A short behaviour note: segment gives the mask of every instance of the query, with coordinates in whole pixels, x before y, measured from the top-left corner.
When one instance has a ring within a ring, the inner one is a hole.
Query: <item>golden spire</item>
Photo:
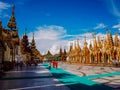
[[[8,27],[12,30],[12,29],[16,29],[16,19],[14,15],[15,4],[14,6],[13,4],[12,9],[12,15],[8,23]]]
[[[109,33],[108,26],[106,29],[106,34],[108,34]]]
[[[62,54],[62,47],[60,45],[60,49],[59,54]]]
[[[71,41],[70,46],[70,50],[68,51],[72,51],[73,47],[73,43]]]
[[[79,43],[79,39],[77,39],[77,49],[80,50],[81,50]]]
[[[36,44],[35,43],[34,36],[34,32],[33,35],[32,43]]]
[[[64,49],[64,54],[67,54],[65,47]]]
[[[93,43],[95,50],[97,47],[97,45],[96,36],[94,36],[94,43]]]
[[[99,35],[97,38],[98,40],[98,47],[101,48],[101,43]]]
[[[114,44],[117,48],[119,44],[119,42],[118,33],[116,33],[115,36]]]
[[[92,45],[90,40],[89,49],[92,50]]]
[[[34,32],[33,34],[33,40],[34,38]]]
[[[84,41],[84,47],[87,47],[86,36],[83,38],[85,38]]]

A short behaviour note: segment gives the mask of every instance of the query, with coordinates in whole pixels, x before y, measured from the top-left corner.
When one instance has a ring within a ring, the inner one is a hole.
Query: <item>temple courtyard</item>
[[[59,63],[58,67],[57,69],[52,67],[49,71],[48,66],[48,64],[46,63],[42,64],[37,65],[39,66],[30,66],[28,67],[24,66],[21,71],[20,67],[19,69],[15,68],[13,70],[5,72],[5,74],[1,77],[0,82],[0,90],[120,90],[120,69],[116,67],[111,67],[93,66],[87,66],[79,65],[67,64]]]

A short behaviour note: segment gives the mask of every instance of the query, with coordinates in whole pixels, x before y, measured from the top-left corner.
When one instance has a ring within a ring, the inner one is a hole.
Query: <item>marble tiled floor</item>
[[[112,67],[106,67],[92,66],[87,66],[77,65],[63,64],[59,63],[59,67],[64,69],[65,70],[66,70],[72,73],[77,75],[85,77],[84,76],[94,75],[103,74],[107,73],[120,72],[120,66],[119,68],[117,67],[118,68]],[[115,89],[116,90],[120,90],[120,75],[113,75],[115,76],[111,76],[99,78],[92,78],[91,80],[102,83]]]

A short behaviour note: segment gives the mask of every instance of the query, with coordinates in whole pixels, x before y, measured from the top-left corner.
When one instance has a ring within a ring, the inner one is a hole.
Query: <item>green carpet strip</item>
[[[54,77],[60,81],[62,83],[67,86],[72,90],[115,90],[113,89],[112,88],[97,82],[90,80],[91,78],[96,77],[94,78],[98,77],[94,75],[93,77],[92,75],[87,77],[88,76],[84,77],[81,77],[66,71],[60,68],[56,69],[52,67],[50,70],[50,72],[53,76]],[[48,64],[46,63],[47,64],[43,64],[44,67],[48,69]],[[116,73],[114,74],[112,75],[114,75],[118,74]],[[102,77],[101,74],[100,76]],[[105,76],[107,76],[106,74]]]

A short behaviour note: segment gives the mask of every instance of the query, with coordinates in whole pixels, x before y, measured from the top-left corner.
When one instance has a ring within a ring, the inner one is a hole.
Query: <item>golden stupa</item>
[[[79,44],[79,40],[77,40],[74,42],[74,46],[72,42],[70,45],[70,48],[68,54],[68,62],[73,63],[87,64],[92,65],[108,65],[119,64],[120,62],[120,41],[118,37],[118,35],[116,32],[114,39],[113,38],[112,34],[108,32],[108,31],[107,29],[106,35],[107,36],[103,38],[105,39],[100,39],[99,35],[97,38],[96,35],[94,35],[92,44],[90,41],[89,47],[88,47],[86,39],[86,38],[85,36],[84,45],[82,49],[81,48]]]

